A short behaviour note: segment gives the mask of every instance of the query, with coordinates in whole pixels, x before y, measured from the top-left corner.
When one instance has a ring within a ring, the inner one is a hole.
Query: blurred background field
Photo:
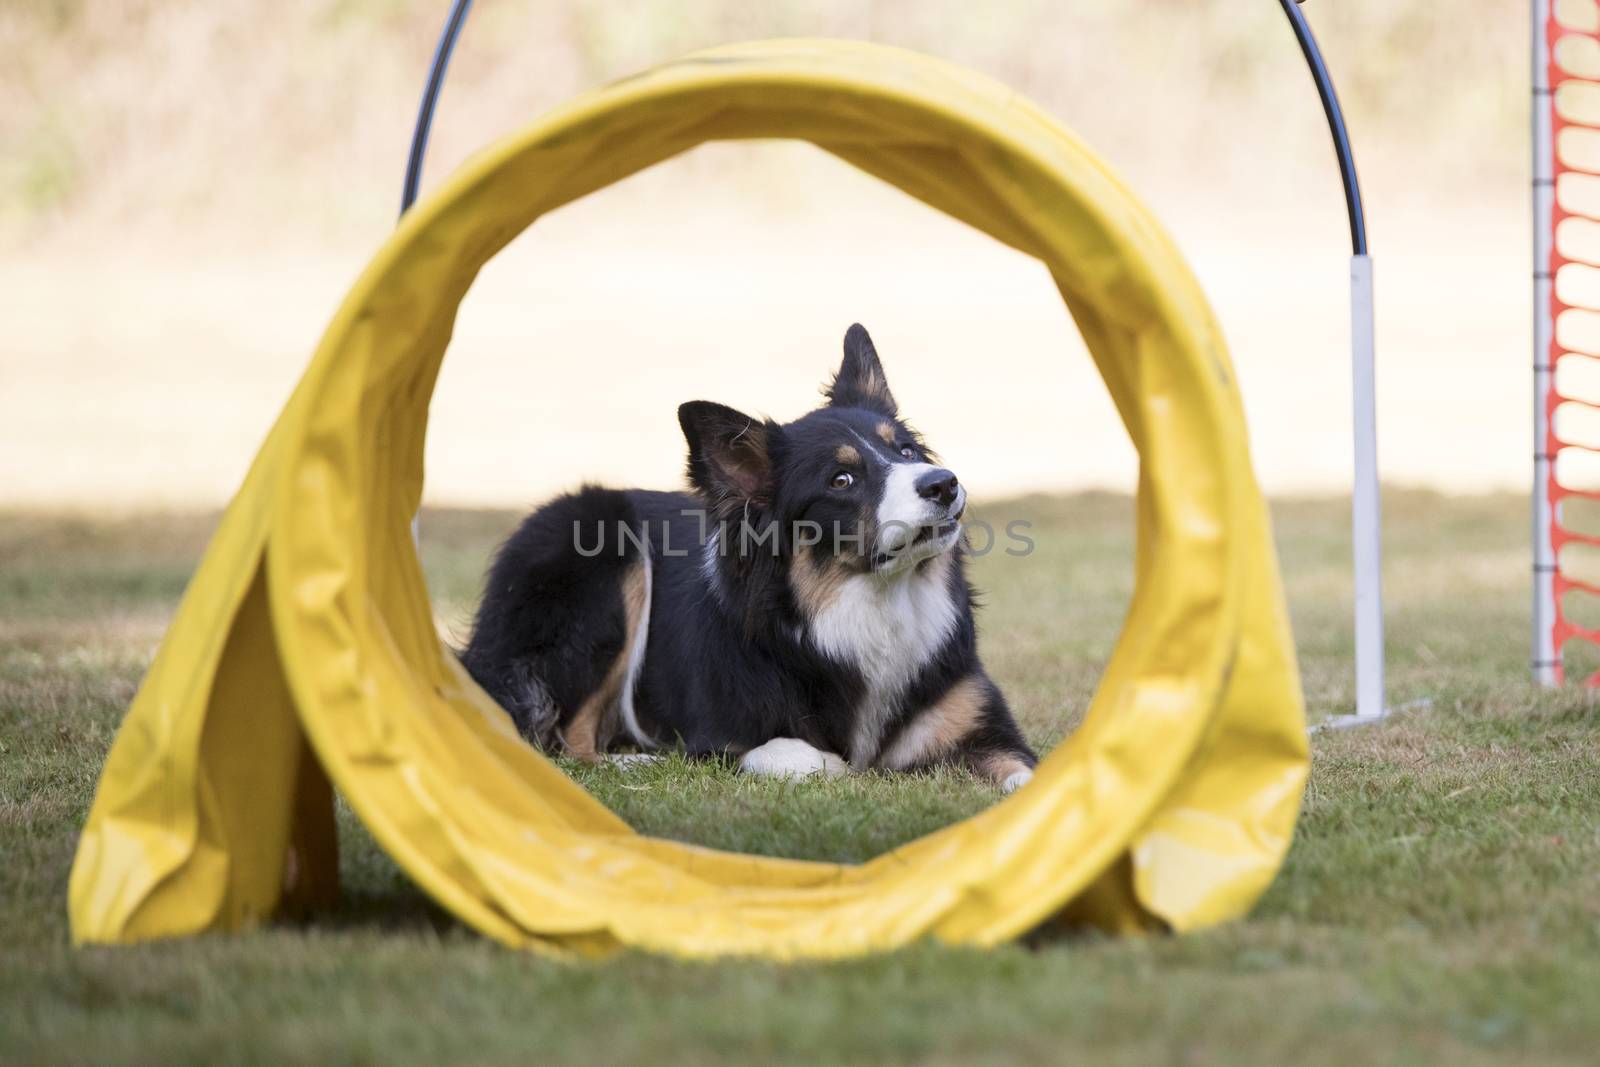
[[[11,505],[128,509],[219,505],[231,493],[345,290],[390,230],[421,79],[446,5],[369,0],[178,3],[15,0],[0,7],[0,457],[0,499]],[[467,301],[434,407],[427,496],[436,503],[523,505],[581,478],[667,486],[679,477],[676,403],[699,395],[787,418],[808,407],[850,320],[872,328],[904,406],[980,494],[1132,485],[1133,459],[1066,315],[1040,267],[804,145],[710,145],[543,219],[487,270]],[[426,177],[430,187],[473,151],[575,93],[698,47],[756,36],[816,35],[864,38],[931,52],[990,73],[1040,102],[1103,153],[1165,220],[1216,304],[1241,373],[1259,468],[1270,491],[1343,491],[1348,477],[1345,230],[1337,176],[1311,82],[1274,0],[1009,0],[1005,2],[481,2],[468,24],[443,96]],[[1381,452],[1387,480],[1460,492],[1526,486],[1529,444],[1526,5],[1483,0],[1312,0],[1307,4],[1351,111],[1378,255]]]

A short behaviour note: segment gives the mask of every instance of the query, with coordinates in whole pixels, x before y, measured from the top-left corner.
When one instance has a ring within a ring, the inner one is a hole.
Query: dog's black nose
[[[934,501],[944,506],[949,506],[957,498],[958,480],[953,472],[943,468],[930,471],[918,478],[915,487],[917,492],[922,498]]]

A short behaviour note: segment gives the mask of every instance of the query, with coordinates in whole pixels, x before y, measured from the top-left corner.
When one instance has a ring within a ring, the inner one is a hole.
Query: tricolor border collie
[[[716,403],[695,400],[679,407],[693,494],[589,487],[553,500],[530,515],[498,550],[462,661],[478,683],[505,708],[524,737],[541,747],[596,761],[614,745],[680,746],[690,756],[735,758],[746,772],[785,776],[962,765],[1008,792],[1030,780],[1036,759],[977,654],[972,591],[963,571],[965,490],[900,416],[867,330],[854,324],[845,336],[843,360],[820,408],[787,425],[758,420]]]

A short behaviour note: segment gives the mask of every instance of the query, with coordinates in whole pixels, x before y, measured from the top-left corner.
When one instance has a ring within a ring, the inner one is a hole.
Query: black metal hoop
[[[1364,210],[1353,152],[1342,110],[1330,75],[1309,24],[1298,6],[1304,0],[1280,0],[1317,86],[1337,154],[1344,188],[1354,255],[1366,255],[1368,250]],[[471,5],[471,0],[454,0],[431,62],[410,146],[401,200],[401,216],[411,207],[417,197],[423,163],[436,104],[450,59]]]
[[[449,62],[462,27],[471,6],[471,0],[454,0],[433,55],[410,146],[402,193],[400,215],[405,215],[417,198],[422,168],[435,108]]]
[[[1359,256],[1368,255],[1367,235],[1364,209],[1354,157],[1344,116],[1330,75],[1308,22],[1298,6],[1304,0],[1279,0],[1293,28],[1303,54],[1314,78],[1332,136],[1342,176],[1350,227],[1353,254]]]

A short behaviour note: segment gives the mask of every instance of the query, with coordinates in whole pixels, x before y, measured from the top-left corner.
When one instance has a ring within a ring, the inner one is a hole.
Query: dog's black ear
[[[825,392],[831,406],[866,408],[892,418],[897,416],[897,405],[887,383],[886,377],[872,341],[866,329],[858,323],[850,326],[844,338],[844,356],[839,370]]]
[[[691,484],[716,503],[734,501],[764,504],[770,500],[772,486],[771,443],[777,427],[723,405],[706,401],[690,401],[678,407],[678,418],[689,448],[688,475]]]

